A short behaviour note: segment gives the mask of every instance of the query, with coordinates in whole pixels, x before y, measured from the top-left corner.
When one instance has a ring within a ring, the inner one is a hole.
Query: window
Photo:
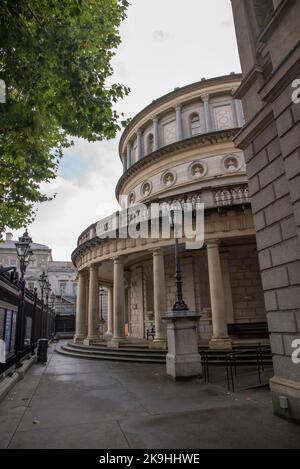
[[[34,282],[29,281],[27,284],[29,290],[32,291],[34,290]]]
[[[147,137],[147,154],[149,154],[153,152],[154,150],[154,138],[152,133],[150,133]]]
[[[37,265],[36,257],[32,256],[31,257],[29,261],[29,268],[35,268]]]
[[[72,295],[75,296],[76,296],[77,290],[77,286],[76,282],[73,282],[72,285]]]
[[[201,126],[199,114],[195,113],[190,116],[190,120],[191,136],[197,135],[201,133]]]
[[[60,296],[64,296],[66,293],[66,286],[67,286],[65,281],[61,281],[60,280],[59,285]]]
[[[11,267],[16,267],[17,265],[17,259],[15,258],[10,258],[10,261],[9,262]]]

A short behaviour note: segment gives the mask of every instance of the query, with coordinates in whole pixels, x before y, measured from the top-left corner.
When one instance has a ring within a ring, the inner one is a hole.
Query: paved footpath
[[[0,405],[0,448],[94,448],[98,449],[127,448],[196,448],[300,448],[300,426],[287,422],[272,415],[270,393],[265,389],[228,395],[224,387],[214,384],[205,385],[201,380],[175,383],[166,378],[164,365],[135,364],[86,360],[61,356],[55,353],[53,344],[49,351],[49,358],[47,367],[36,363]]]

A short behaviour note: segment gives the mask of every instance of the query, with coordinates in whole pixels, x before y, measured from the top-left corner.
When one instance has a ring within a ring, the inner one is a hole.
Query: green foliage
[[[40,191],[40,183],[55,178],[59,160],[62,156],[64,148],[71,144],[68,135],[95,141],[114,137],[120,128],[120,117],[114,109],[114,104],[130,91],[122,84],[107,85],[107,81],[112,74],[111,60],[120,41],[119,27],[126,14],[128,0],[0,0],[0,78],[6,82],[6,104],[0,104],[0,234],[5,227],[18,228],[29,223],[34,216],[33,205],[49,199]]]

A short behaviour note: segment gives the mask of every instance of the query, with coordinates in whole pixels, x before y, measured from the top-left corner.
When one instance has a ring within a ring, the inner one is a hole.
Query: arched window
[[[195,113],[193,113],[190,117],[190,122],[191,136],[197,135],[201,133],[201,124],[199,114]]]
[[[154,150],[154,138],[152,133],[150,133],[147,137],[147,154],[149,154],[153,152]]]

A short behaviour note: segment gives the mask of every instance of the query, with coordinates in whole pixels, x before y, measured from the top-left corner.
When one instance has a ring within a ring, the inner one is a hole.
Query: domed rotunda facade
[[[116,195],[121,207],[120,211],[89,226],[78,238],[78,244],[72,255],[72,260],[78,271],[77,305],[75,342],[91,345],[99,340],[99,287],[108,290],[108,315],[104,330],[109,346],[116,347],[125,341],[149,338],[149,330],[154,336],[150,346],[166,347],[166,327],[163,318],[172,307],[176,296],[174,276],[175,269],[174,250],[174,238],[121,236],[117,225],[127,205],[133,209],[144,203],[147,209],[154,202],[170,205],[176,203],[204,204],[204,244],[198,249],[189,249],[184,234],[179,242],[184,299],[191,311],[195,311],[200,317],[198,325],[199,342],[214,348],[227,349],[231,347],[230,325],[266,322],[255,237],[243,153],[235,148],[232,140],[244,123],[241,103],[232,96],[240,84],[241,76],[236,74],[201,81],[175,90],[153,102],[134,117],[121,136],[119,152],[123,165],[123,172],[116,186]]]

